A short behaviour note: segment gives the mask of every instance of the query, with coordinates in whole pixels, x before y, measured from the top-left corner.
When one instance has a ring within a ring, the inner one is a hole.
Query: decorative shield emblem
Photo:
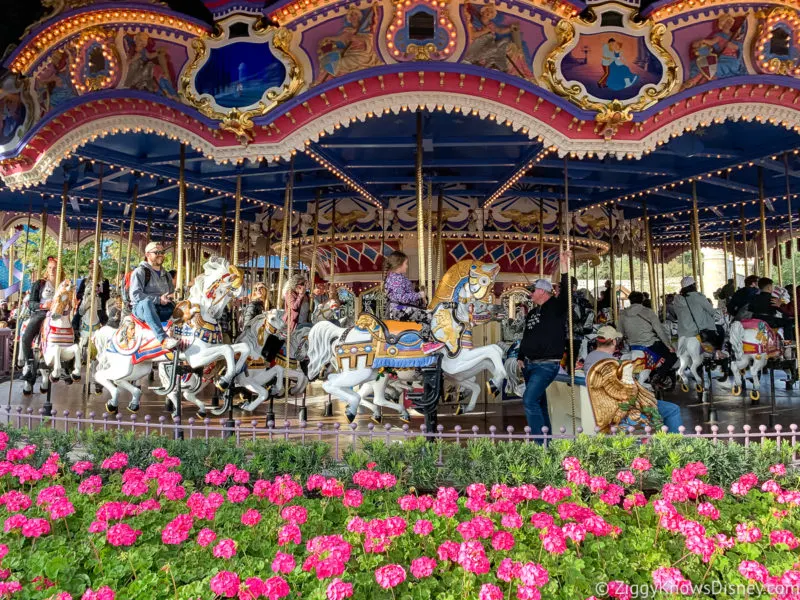
[[[696,64],[700,72],[706,79],[711,80],[716,76],[718,64],[718,57],[707,48],[705,48],[705,53],[698,53],[696,60]]]
[[[667,34],[666,26],[652,22],[638,23],[632,19],[636,9],[615,3],[607,3],[590,8],[590,17],[573,21],[563,20],[557,25],[558,44],[546,57],[543,80],[553,92],[566,98],[583,109],[598,111],[597,121],[607,127],[601,132],[606,137],[612,137],[621,123],[632,120],[632,112],[642,111],[673,92],[677,85],[677,62],[667,49],[664,38]]]
[[[291,31],[282,28],[266,27],[255,17],[235,15],[217,23],[221,33],[202,37],[194,41],[195,57],[181,76],[181,94],[184,100],[205,115],[222,122],[222,128],[234,132],[244,144],[251,140],[252,118],[265,114],[281,103],[295,95],[303,85],[302,68],[289,50]]]

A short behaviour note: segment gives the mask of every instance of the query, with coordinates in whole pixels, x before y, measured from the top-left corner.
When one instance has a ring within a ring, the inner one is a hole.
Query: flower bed
[[[117,439],[118,445],[139,444],[133,453],[118,451],[71,461],[14,433],[12,443],[0,432],[0,517],[4,522],[0,547],[0,597],[51,599],[300,598],[342,600],[346,598],[481,599],[674,597],[753,597],[800,598],[800,565],[797,550],[799,492],[795,490],[796,475],[781,464],[764,464],[763,473],[740,472],[723,486],[713,483],[721,477],[701,461],[685,461],[679,467],[663,460],[658,444],[669,446],[671,435],[642,446],[615,439],[571,445],[576,455],[593,447],[595,457],[561,456],[555,473],[548,464],[565,449],[535,450],[546,464],[527,466],[544,470],[553,483],[472,483],[460,489],[444,485],[426,495],[408,487],[411,470],[424,470],[427,461],[416,466],[402,461],[401,449],[371,447],[379,462],[360,465],[367,453],[352,453],[335,477],[332,463],[324,462],[326,471],[299,476],[269,474],[253,467],[259,456],[250,454],[241,464],[211,461],[199,481],[185,476],[198,468],[172,451],[193,447],[170,443],[143,454],[141,449],[154,442]],[[766,445],[745,450],[756,463],[785,452]],[[657,490],[642,491],[666,475],[669,479]],[[707,463],[732,466],[712,452]],[[624,458],[616,473],[601,472]],[[394,474],[381,465],[394,461]],[[38,439],[57,446],[58,438]]]

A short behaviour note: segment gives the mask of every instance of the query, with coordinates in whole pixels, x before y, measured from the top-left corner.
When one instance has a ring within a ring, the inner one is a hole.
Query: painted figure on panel
[[[603,50],[601,63],[603,68],[603,74],[598,82],[598,86],[603,88],[606,87],[616,91],[627,88],[635,84],[638,79],[638,75],[634,74],[625,62],[623,55],[622,43],[611,36],[603,46]]]
[[[125,35],[123,42],[128,62],[128,72],[122,87],[156,93],[161,93],[172,99],[177,99],[177,94],[174,83],[175,79],[175,72],[166,49],[157,45],[156,40],[150,37],[147,32],[139,32],[134,35]]]
[[[744,42],[747,31],[747,23],[745,18],[735,18],[729,14],[724,14],[719,17],[716,25],[717,29],[711,36],[692,42],[690,49],[691,66],[689,77],[683,85],[684,89],[712,80],[747,74],[747,70],[743,58],[743,50]]]
[[[462,62],[495,69],[530,80],[534,79],[530,67],[532,60],[527,44],[523,41],[518,22],[506,23],[504,14],[498,14],[495,4],[488,4],[479,8],[467,1],[462,8],[468,31],[468,46]]]
[[[19,127],[24,123],[26,115],[26,109],[20,92],[15,86],[12,78],[7,78],[0,87],[0,145],[10,142],[14,137]]]
[[[340,32],[336,35],[324,38],[320,41],[317,49],[320,68],[314,86],[322,83],[331,78],[383,64],[375,49],[374,35],[378,22],[378,8],[376,4],[370,8],[361,10],[354,6],[350,7],[345,16],[345,23]]]
[[[76,95],[71,82],[69,67],[71,57],[66,48],[61,48],[54,51],[47,65],[37,78],[35,87],[41,109],[41,114],[45,114],[52,108]]]

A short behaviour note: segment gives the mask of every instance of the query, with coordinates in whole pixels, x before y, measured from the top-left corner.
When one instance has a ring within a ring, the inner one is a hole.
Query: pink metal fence
[[[238,445],[249,440],[265,439],[273,441],[283,440],[302,444],[314,441],[330,442],[335,458],[340,459],[346,447],[358,447],[360,442],[382,440],[387,443],[408,441],[422,436],[427,439],[462,443],[471,439],[486,438],[495,442],[540,443],[548,444],[554,440],[573,439],[584,432],[579,427],[576,435],[569,434],[563,427],[558,433],[549,433],[545,427],[540,435],[534,435],[528,426],[519,434],[512,425],[503,431],[492,425],[487,433],[481,433],[477,426],[467,429],[457,425],[447,432],[442,424],[434,431],[427,431],[423,424],[417,431],[406,424],[401,429],[386,423],[381,427],[371,423],[364,425],[353,423],[349,425],[301,422],[295,425],[285,420],[282,425],[270,421],[265,428],[256,421],[246,422],[237,419],[229,426],[223,422],[217,424],[208,419],[189,418],[186,422],[164,416],[154,419],[148,414],[142,420],[133,413],[127,420],[119,413],[114,416],[104,412],[98,416],[94,411],[86,415],[78,410],[73,417],[69,411],[45,417],[44,410],[17,406],[0,409],[0,421],[18,428],[49,427],[63,431],[92,429],[106,431],[112,430],[133,432],[139,435],[159,435],[187,439],[234,438]],[[746,446],[773,440],[780,446],[788,443],[792,450],[793,461],[798,463],[798,441],[800,430],[795,423],[785,427],[778,424],[771,429],[763,424],[756,429],[746,424],[738,431],[732,425],[723,430],[714,424],[706,431],[699,424],[693,431],[680,427],[680,435],[708,439],[715,443],[740,443]],[[629,430],[625,433],[644,441],[655,433],[649,427],[642,431]],[[611,433],[620,433],[613,428]]]

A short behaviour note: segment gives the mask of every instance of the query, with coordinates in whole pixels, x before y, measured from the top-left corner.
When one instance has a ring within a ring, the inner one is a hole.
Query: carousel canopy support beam
[[[350,172],[334,158],[333,158],[317,144],[312,143],[306,148],[310,152],[309,156],[313,158],[313,154],[326,161],[334,168],[347,177],[357,186],[366,191],[369,196],[364,199],[368,200],[375,200],[384,207],[386,206],[385,202],[379,199],[368,189],[366,184]],[[295,199],[292,201],[304,201],[304,199]],[[293,171],[290,177],[294,178]],[[345,183],[340,181],[340,185]],[[350,194],[350,198],[354,194]]]
[[[529,171],[545,156],[542,154],[543,149],[539,144],[528,151],[522,154],[519,161],[509,173],[499,181],[492,179],[481,183],[497,183],[484,201],[483,206],[486,207],[514,183],[521,179]],[[564,178],[552,180],[558,182],[554,185],[562,185],[564,182]],[[561,166],[563,171],[564,166],[563,163]]]

